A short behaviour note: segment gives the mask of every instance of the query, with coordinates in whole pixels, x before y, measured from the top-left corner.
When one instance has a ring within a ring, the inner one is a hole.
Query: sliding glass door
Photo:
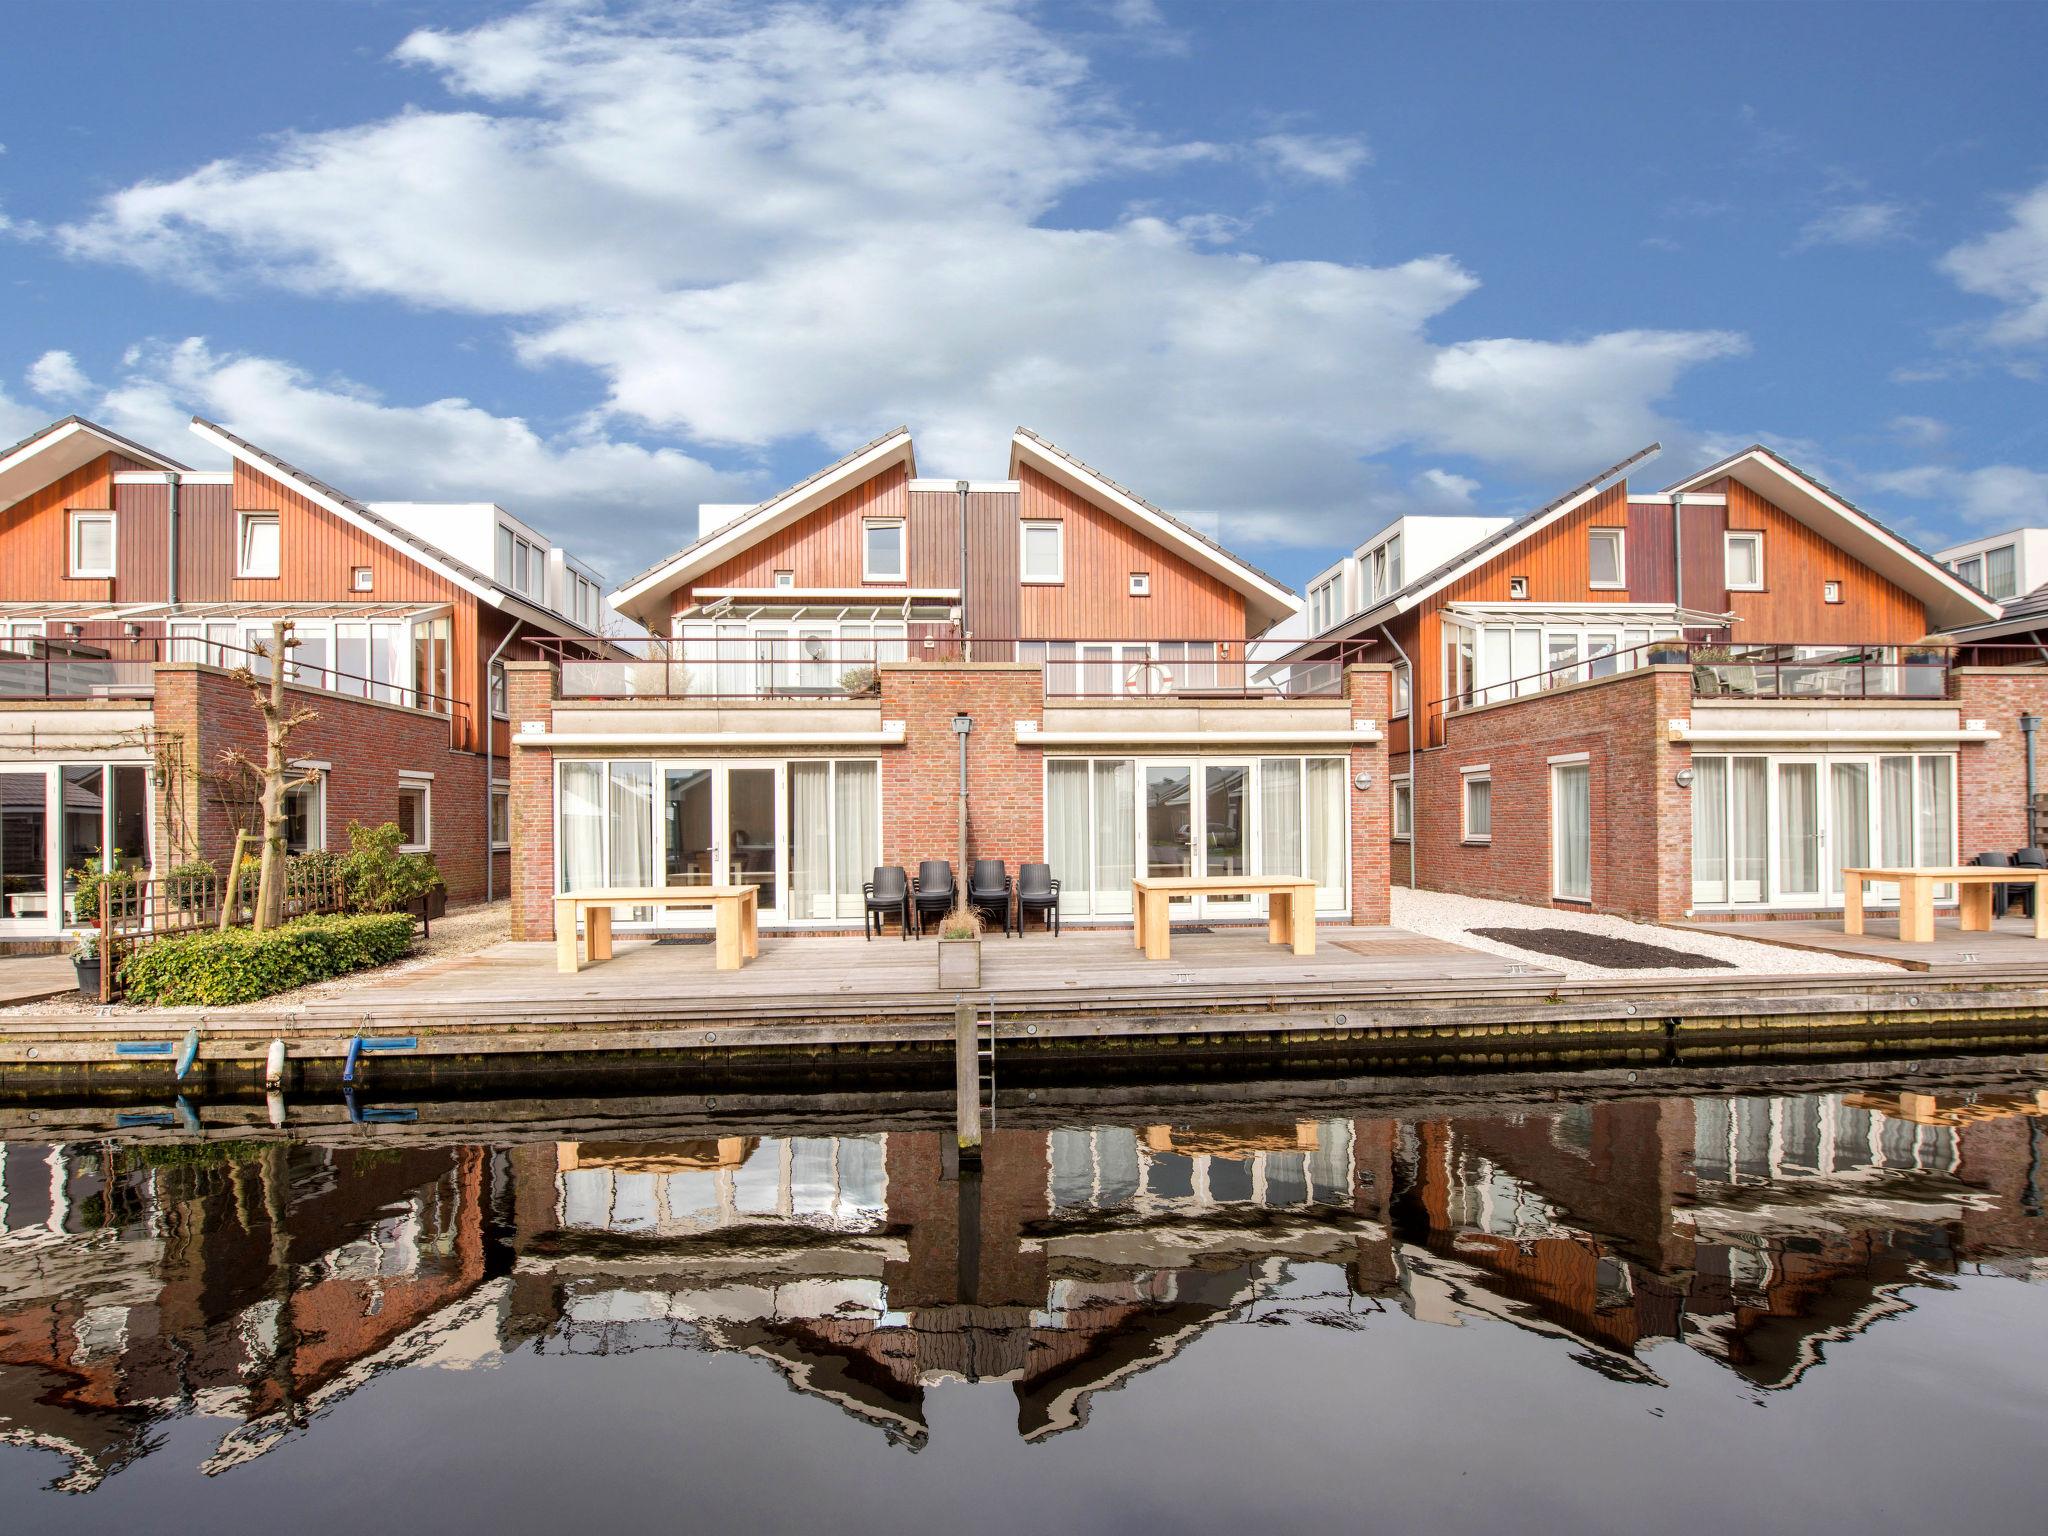
[[[49,800],[50,772],[46,769],[0,771],[0,933],[47,932],[53,925],[52,887],[58,877],[50,831]]]

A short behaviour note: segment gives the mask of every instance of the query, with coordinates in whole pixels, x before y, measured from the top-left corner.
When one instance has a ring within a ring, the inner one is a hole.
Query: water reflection
[[[386,1372],[653,1350],[724,1351],[774,1369],[791,1389],[917,1450],[934,1436],[934,1389],[960,1380],[1011,1393],[1017,1437],[1035,1443],[1084,1428],[1098,1394],[1172,1362],[1219,1325],[1501,1324],[1554,1343],[1561,1360],[1625,1382],[1664,1382],[1677,1349],[1725,1368],[1756,1393],[1792,1391],[1845,1343],[1966,1271],[2034,1281],[2048,1275],[2041,1181],[2048,1095],[2029,1084],[1966,1094],[1866,1090],[1794,1096],[1639,1099],[1375,1117],[1030,1127],[998,1122],[979,1173],[948,1169],[944,1136],[927,1128],[791,1135],[788,1127],[701,1138],[324,1146],[311,1141],[5,1144],[0,1167],[0,1438],[62,1458],[54,1487],[83,1492],[165,1445],[170,1420],[209,1423],[200,1471],[219,1475],[319,1428],[324,1413]]]

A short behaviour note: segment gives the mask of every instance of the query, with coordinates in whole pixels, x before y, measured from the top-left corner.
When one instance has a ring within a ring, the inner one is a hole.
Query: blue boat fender
[[[358,1035],[351,1038],[346,1055],[343,1077],[344,1084],[353,1084],[356,1080],[358,1065],[364,1042],[362,1036]]]
[[[175,1077],[181,1081],[187,1076],[197,1059],[200,1043],[199,1029],[195,1026],[187,1032],[178,1056],[175,1069]]]

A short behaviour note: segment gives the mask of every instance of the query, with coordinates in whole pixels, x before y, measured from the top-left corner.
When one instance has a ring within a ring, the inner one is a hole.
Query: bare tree
[[[269,660],[268,677],[258,675],[249,660],[235,670],[234,677],[248,688],[265,725],[264,759],[260,765],[236,749],[223,753],[224,758],[249,770],[260,780],[261,851],[254,926],[258,932],[278,925],[283,918],[286,828],[285,799],[293,791],[318,781],[317,772],[293,777],[287,748],[292,732],[318,717],[316,710],[287,708],[286,675],[290,650],[298,645],[290,619],[274,619],[268,645],[257,641],[253,653]]]

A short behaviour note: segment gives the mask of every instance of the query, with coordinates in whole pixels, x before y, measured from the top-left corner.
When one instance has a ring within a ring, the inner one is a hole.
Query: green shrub
[[[388,822],[374,828],[365,828],[354,822],[349,825],[350,852],[339,860],[348,908],[355,912],[384,913],[405,911],[409,902],[430,894],[445,885],[430,853],[400,853],[402,834],[397,824]]]
[[[130,953],[120,966],[120,978],[129,1000],[143,1004],[221,1006],[244,1003],[349,972],[389,963],[404,956],[412,945],[412,921],[403,914],[305,917],[260,934],[246,928],[200,932],[153,942]]]

